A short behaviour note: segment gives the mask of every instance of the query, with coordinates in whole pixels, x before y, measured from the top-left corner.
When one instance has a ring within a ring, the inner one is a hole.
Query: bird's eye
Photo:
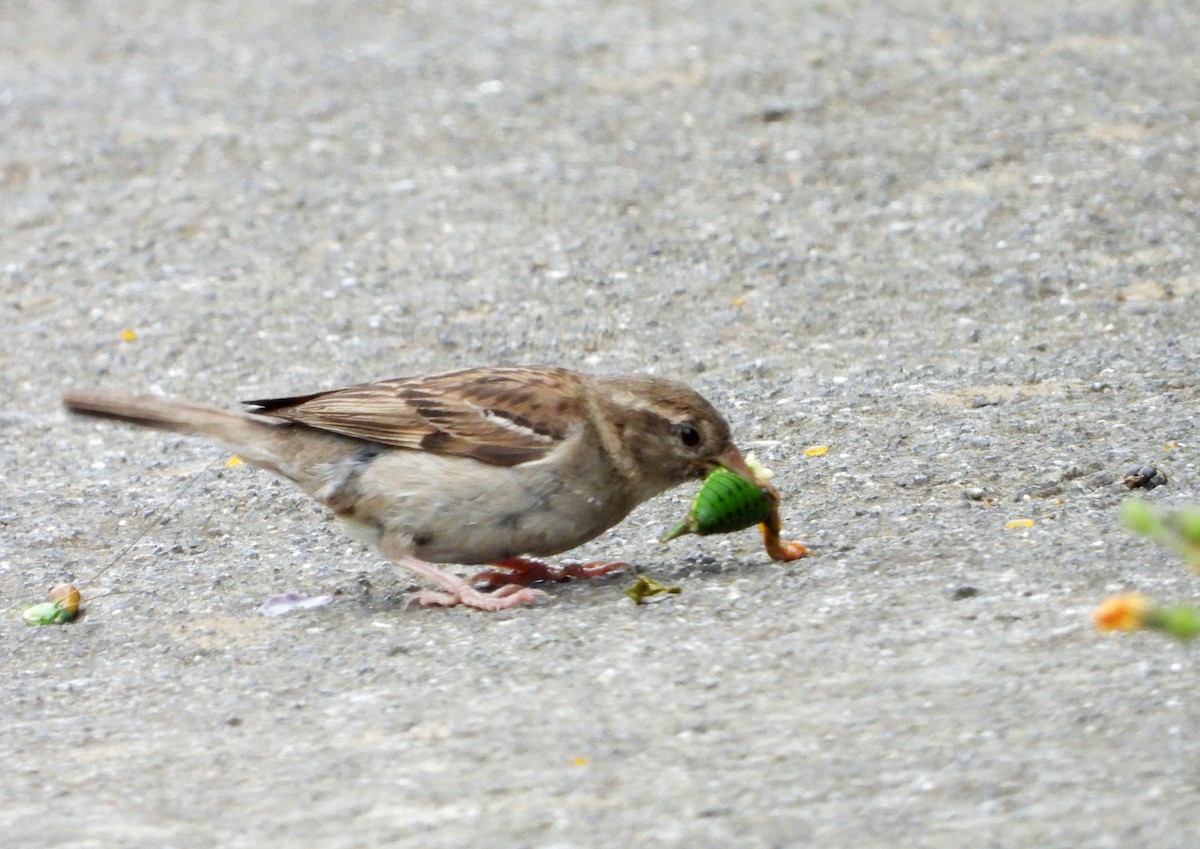
[[[681,441],[685,446],[694,447],[698,445],[701,439],[700,434],[697,429],[689,425],[683,425],[678,430],[678,435]]]

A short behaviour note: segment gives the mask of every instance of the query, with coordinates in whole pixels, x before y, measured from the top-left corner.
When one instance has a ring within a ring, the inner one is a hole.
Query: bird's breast
[[[351,472],[343,470],[335,498],[326,500],[357,538],[376,543],[382,534],[410,540],[413,555],[435,563],[485,564],[520,555],[551,555],[577,547],[617,523],[635,506],[622,497],[620,485],[601,464],[551,456],[543,460],[511,467],[491,466],[469,458],[449,457],[401,449],[390,449],[367,459]]]

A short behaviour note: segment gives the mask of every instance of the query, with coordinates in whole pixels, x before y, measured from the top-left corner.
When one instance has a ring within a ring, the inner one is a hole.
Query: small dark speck
[[[1164,473],[1152,466],[1144,465],[1130,468],[1121,482],[1129,489],[1139,488],[1152,489],[1167,483],[1168,479]]]
[[[230,727],[237,727],[243,725],[243,721],[240,717],[234,716],[226,719],[226,724]]]
[[[956,588],[951,595],[952,600],[956,601],[974,597],[979,595],[979,590],[975,587],[968,585],[963,585]]]
[[[760,119],[765,123],[773,123],[783,121],[791,117],[792,113],[792,109],[786,106],[779,104],[772,104],[762,108],[760,112]]]
[[[413,540],[414,544],[419,547],[424,547],[430,545],[433,540],[433,535],[430,533],[422,533],[414,535]]]

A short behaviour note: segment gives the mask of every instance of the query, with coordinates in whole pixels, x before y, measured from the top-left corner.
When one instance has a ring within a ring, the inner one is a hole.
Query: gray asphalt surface
[[[7,3],[0,7],[0,391],[0,670],[0,844],[51,847],[746,847],[1189,847],[1200,828],[1200,730],[1195,653],[1150,634],[1098,635],[1088,612],[1108,594],[1137,589],[1167,600],[1196,598],[1198,585],[1173,556],[1119,528],[1120,476],[1134,462],[1160,465],[1172,482],[1145,497],[1161,504],[1196,502],[1200,216],[1200,16],[1190,2],[712,3]],[[725,409],[740,439],[775,469],[788,528],[815,556],[787,566],[768,562],[754,533],[655,544],[693,495],[685,488],[648,505],[579,555],[627,559],[684,593],[639,609],[621,594],[629,576],[551,587],[551,605],[499,614],[403,608],[413,581],[343,534],[299,493],[202,442],[66,418],[57,399],[72,385],[151,390],[217,404],[467,365],[523,362],[683,377]],[[26,629],[18,613],[58,580],[93,575],[191,480],[195,484],[87,593],[87,616],[70,627]],[[333,605],[271,619],[255,612],[264,597],[291,589],[338,594]]]

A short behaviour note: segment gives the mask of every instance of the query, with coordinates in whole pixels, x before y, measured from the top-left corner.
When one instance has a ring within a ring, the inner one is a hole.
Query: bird
[[[547,594],[527,585],[541,580],[595,577],[628,565],[600,561],[555,567],[540,559],[576,548],[617,524],[642,502],[720,467],[754,482],[754,476],[734,442],[728,422],[710,402],[684,383],[652,375],[594,375],[552,366],[474,367],[424,376],[386,379],[303,395],[246,401],[237,412],[156,396],[83,389],[66,392],[62,404],[72,413],[217,440],[249,464],[288,479],[333,512],[352,536],[375,547],[396,566],[410,569],[438,588],[417,591],[410,599],[424,606],[464,606],[493,612],[542,600]],[[441,565],[498,566],[469,580],[442,569]]]

